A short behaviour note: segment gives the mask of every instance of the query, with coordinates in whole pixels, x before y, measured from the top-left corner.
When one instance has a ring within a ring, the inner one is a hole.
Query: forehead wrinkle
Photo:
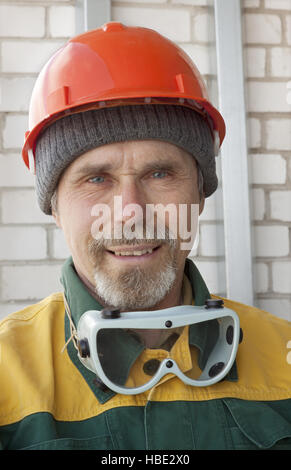
[[[166,146],[166,148],[162,148],[159,145],[154,147],[150,145],[146,148],[135,148],[129,145],[127,149],[123,142],[123,145],[113,146],[116,148],[111,148],[101,149],[102,147],[89,151],[88,154],[84,155],[85,159],[81,158],[76,166],[72,168],[72,174],[77,177],[96,172],[109,172],[124,167],[130,170],[140,169],[144,171],[151,168],[166,168],[164,167],[174,168],[186,163],[187,158],[185,154],[189,156],[191,160],[194,160],[192,156],[178,147],[173,151],[172,145]],[[142,161],[140,166],[140,161]]]

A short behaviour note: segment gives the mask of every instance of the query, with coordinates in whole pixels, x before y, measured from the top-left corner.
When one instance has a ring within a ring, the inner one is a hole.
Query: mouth
[[[162,245],[154,246],[141,246],[135,245],[137,246],[114,247],[107,249],[107,253],[117,259],[130,261],[132,260],[136,261],[137,260],[141,261],[148,258],[153,257],[160,249]]]

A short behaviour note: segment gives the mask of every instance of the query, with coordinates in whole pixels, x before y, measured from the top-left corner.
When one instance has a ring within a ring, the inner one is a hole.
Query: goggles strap
[[[73,344],[76,350],[78,351],[78,341],[77,330],[73,322],[70,309],[66,298],[64,292],[63,295],[65,308],[65,312],[69,320],[70,325],[70,329],[71,335],[63,347],[61,351],[61,355],[67,347],[70,342],[73,341]]]

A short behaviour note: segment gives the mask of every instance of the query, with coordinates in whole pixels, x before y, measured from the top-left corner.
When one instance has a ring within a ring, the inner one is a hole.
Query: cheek
[[[65,239],[72,252],[80,251],[81,246],[87,243],[91,237],[91,228],[94,218],[91,214],[92,206],[85,201],[79,200],[71,200],[69,204],[60,206],[60,217]]]

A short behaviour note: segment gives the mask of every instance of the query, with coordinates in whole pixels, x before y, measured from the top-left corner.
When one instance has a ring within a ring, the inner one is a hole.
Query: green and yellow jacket
[[[0,325],[0,449],[79,449],[126,450],[130,449],[169,450],[210,449],[291,449],[291,365],[288,356],[287,344],[291,339],[291,323],[256,308],[223,298],[224,305],[236,312],[239,316],[244,338],[239,348],[235,364],[225,380],[209,387],[194,387],[183,384],[177,377],[164,380],[152,389],[139,395],[120,395],[100,387],[95,375],[81,364],[72,341],[64,348],[71,335],[70,323],[65,311],[63,293],[55,293],[38,303],[6,317]],[[102,306],[91,296],[76,273],[70,257],[63,267],[62,280],[65,294],[75,325],[86,310],[101,310]],[[184,281],[184,302],[203,306],[207,298],[222,298],[210,294],[198,270],[192,261],[186,260]],[[201,355],[205,354],[209,332],[202,328],[194,341]],[[156,354],[156,350],[147,350],[146,355]]]

